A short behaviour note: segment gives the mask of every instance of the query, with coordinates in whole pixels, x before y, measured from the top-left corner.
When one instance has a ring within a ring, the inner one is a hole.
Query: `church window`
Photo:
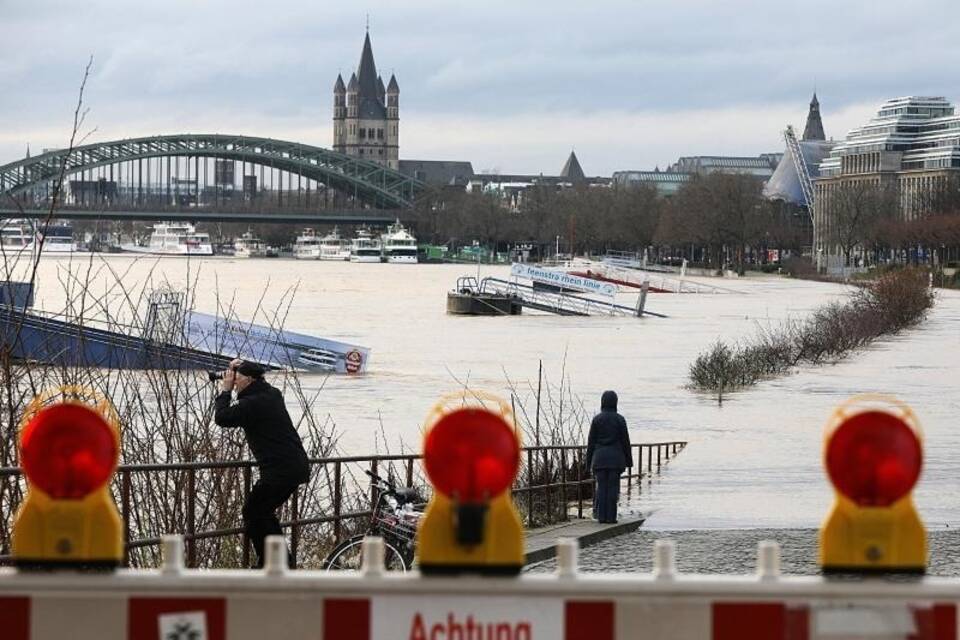
[[[378,154],[382,156],[383,154],[383,149],[381,148],[382,149],[378,149]]]
[[[368,136],[370,139],[374,139],[375,134],[375,130],[373,128],[369,128],[371,129],[368,129]]]
[[[366,130],[365,128],[361,128],[359,137],[362,139],[365,139],[366,137]]]
[[[384,136],[384,132],[382,128],[378,128],[377,131],[377,138],[378,140],[382,140]]]

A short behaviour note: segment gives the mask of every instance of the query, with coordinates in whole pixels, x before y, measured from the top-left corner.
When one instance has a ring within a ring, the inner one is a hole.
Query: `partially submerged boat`
[[[163,290],[153,292],[150,296],[142,333],[122,333],[106,323],[88,319],[78,322],[74,319],[32,309],[33,293],[29,283],[0,282],[0,336],[13,358],[46,365],[76,367],[98,367],[114,369],[160,369],[209,370],[225,369],[231,360],[238,357],[258,363],[269,369],[290,369],[352,374],[365,373],[369,362],[370,348],[183,309],[183,292]]]

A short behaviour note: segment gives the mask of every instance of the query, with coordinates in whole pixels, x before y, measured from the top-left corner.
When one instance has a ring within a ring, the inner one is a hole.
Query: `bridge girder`
[[[79,146],[69,151],[65,149],[55,150],[0,166],[0,194],[15,195],[47,182],[57,180],[63,168],[65,177],[97,168],[130,161],[168,157],[200,157],[242,161],[299,174],[327,185],[341,192],[354,195],[361,201],[376,208],[407,208],[412,206],[417,196],[427,188],[424,183],[371,161],[363,160],[320,147],[275,139],[223,134],[182,134],[119,140]]]

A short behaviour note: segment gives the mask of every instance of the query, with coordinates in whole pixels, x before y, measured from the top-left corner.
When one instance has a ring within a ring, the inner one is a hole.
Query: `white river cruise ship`
[[[346,261],[350,259],[351,252],[350,248],[351,244],[349,240],[341,238],[338,230],[335,226],[332,231],[321,239],[320,244],[320,260]]]
[[[307,260],[318,260],[320,257],[320,239],[312,228],[306,228],[303,232],[296,240],[293,249],[293,254],[296,259]]]
[[[368,229],[358,229],[356,238],[352,241],[350,257],[350,262],[381,262],[382,258],[381,251],[381,240],[373,237]]]
[[[387,263],[394,263],[414,264],[418,263],[416,238],[397,220],[394,224],[389,226],[386,233],[381,236],[383,258]]]
[[[234,256],[238,258],[243,258],[266,257],[266,247],[261,240],[249,230],[242,234],[240,238],[236,239],[234,246],[235,251]]]
[[[126,252],[140,253],[156,255],[188,255],[209,256],[214,255],[209,235],[204,232],[197,232],[193,224],[176,222],[158,222],[153,228],[148,244],[144,245],[134,244],[127,244],[121,245],[121,249]]]

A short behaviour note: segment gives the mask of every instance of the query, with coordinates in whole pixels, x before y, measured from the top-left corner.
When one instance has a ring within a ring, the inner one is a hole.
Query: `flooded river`
[[[574,389],[592,413],[604,389],[616,389],[634,441],[687,440],[690,444],[635,507],[653,512],[646,527],[666,529],[818,526],[832,497],[820,465],[823,425],[836,405],[857,392],[893,393],[914,408],[926,432],[926,466],[916,498],[930,526],[960,526],[960,492],[956,491],[960,438],[958,367],[960,360],[960,292],[943,292],[929,320],[918,329],[876,344],[867,351],[833,366],[800,369],[797,373],[730,396],[720,408],[714,399],[685,389],[688,366],[695,356],[719,337],[735,338],[752,334],[758,326],[808,314],[815,307],[845,294],[842,286],[765,277],[722,282],[740,293],[684,295],[650,294],[647,308],[671,316],[665,319],[555,317],[530,313],[517,317],[453,317],[445,314],[445,294],[459,275],[476,274],[476,267],[449,265],[385,265],[275,260],[140,258],[114,256],[93,259],[119,273],[128,289],[138,287],[150,273],[175,285],[197,282],[197,310],[215,312],[218,300],[231,299],[241,318],[253,313],[260,301],[268,310],[280,306],[288,293],[297,288],[284,325],[287,329],[371,347],[370,373],[361,377],[308,375],[303,378],[308,391],[322,388],[315,411],[330,414],[343,433],[342,448],[349,453],[383,452],[383,434],[392,452],[419,447],[420,423],[437,397],[462,385],[505,392],[507,376],[521,387],[535,386],[539,359],[548,378],[558,383],[564,370]],[[45,258],[40,265],[37,305],[52,311],[63,308],[63,273],[72,264],[64,258]],[[507,267],[483,268],[482,274],[507,277]],[[85,262],[74,257],[73,271],[85,269]],[[101,270],[94,282],[113,278]],[[633,304],[635,297],[623,295],[623,304]]]

